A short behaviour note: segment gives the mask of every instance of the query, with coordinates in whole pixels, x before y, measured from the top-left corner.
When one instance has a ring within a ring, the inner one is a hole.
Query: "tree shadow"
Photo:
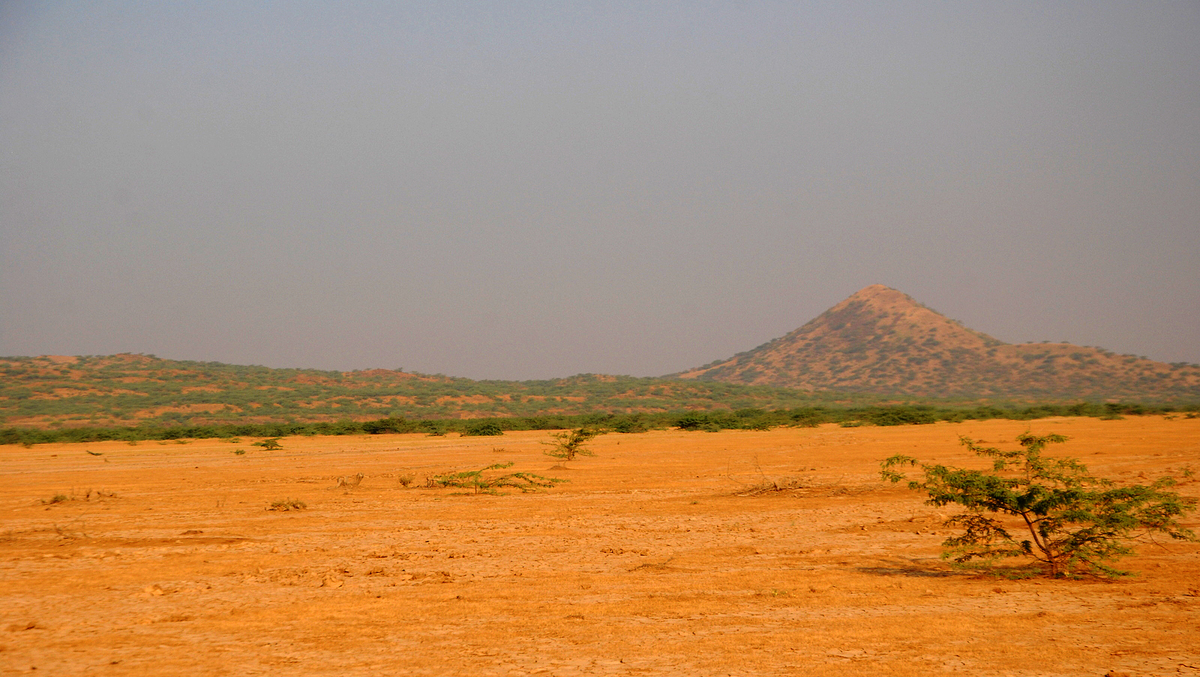
[[[1021,580],[1044,577],[1044,573],[1038,566],[1033,564],[1019,566],[984,568],[936,568],[928,564],[912,562],[855,567],[858,572],[878,576],[901,576],[909,578],[956,578],[1010,580]]]
[[[862,573],[878,576],[901,576],[909,578],[946,578],[962,576],[965,572],[932,567],[918,562],[906,562],[887,565],[867,566],[856,567],[856,570]]]

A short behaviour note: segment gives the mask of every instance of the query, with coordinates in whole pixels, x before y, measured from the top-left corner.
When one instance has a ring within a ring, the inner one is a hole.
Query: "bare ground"
[[[1117,421],[1086,419],[974,422],[930,426],[793,429],[759,432],[610,434],[592,441],[598,456],[564,464],[543,455],[545,431],[488,438],[401,436],[287,438],[274,453],[240,442],[0,446],[0,674],[83,675],[582,675],[1106,675],[1200,675],[1200,544],[1172,542],[1140,545],[1138,556],[1124,562],[1137,576],[1119,581],[1009,580],[953,571],[938,558],[944,512],[927,506],[913,493],[878,481],[878,462],[896,452],[958,465],[974,461],[956,442],[960,433],[1006,447],[1025,429],[1073,437],[1050,451],[1082,458],[1096,473],[1131,482],[1200,467],[1200,419],[1146,417]],[[537,494],[478,495],[425,487],[425,476],[501,463],[570,482]],[[336,488],[338,476],[365,475],[358,487]],[[307,504],[300,510],[268,510],[288,498]],[[1200,496],[1200,481],[1179,486],[1184,494]]]

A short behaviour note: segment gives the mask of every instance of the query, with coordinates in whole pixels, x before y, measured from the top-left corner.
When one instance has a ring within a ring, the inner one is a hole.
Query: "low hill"
[[[237,423],[314,423],[399,417],[417,420],[694,411],[769,410],[939,401],[954,405],[1046,402],[1111,401],[1174,404],[1200,402],[1200,365],[1166,364],[1095,348],[1056,343],[1009,345],[947,318],[893,289],[873,284],[793,332],[729,359],[660,379],[588,374],[543,381],[483,381],[379,369],[348,372],[272,368],[162,359],[150,355],[0,357],[0,427],[43,428],[155,425],[171,426]]]
[[[419,420],[608,413],[654,413],[685,410],[716,411],[748,408],[779,409],[819,405],[871,404],[879,398],[833,394],[816,394],[778,387],[596,375],[584,375],[544,381],[483,381],[378,369],[348,372],[269,368],[218,363],[167,360],[145,355],[124,354],[109,356],[53,356],[0,358],[0,425],[26,428],[128,426],[147,424],[167,426],[237,423],[314,423],[344,420],[368,421],[392,416]]]
[[[864,288],[795,331],[729,359],[673,375],[679,379],[795,388],[813,391],[835,391],[927,398],[1002,398],[1200,401],[1200,365],[1163,363],[1095,348],[1062,343],[1008,344],[971,329],[928,308],[903,293],[879,284]]]

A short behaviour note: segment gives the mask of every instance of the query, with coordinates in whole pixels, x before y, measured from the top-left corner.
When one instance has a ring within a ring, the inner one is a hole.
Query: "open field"
[[[1200,543],[1145,544],[1124,565],[1138,575],[1119,581],[1006,580],[953,572],[938,557],[944,512],[924,505],[915,493],[878,481],[878,462],[896,452],[958,465],[978,463],[956,441],[963,434],[1009,449],[1020,432],[1069,434],[1072,440],[1049,451],[1081,458],[1099,475],[1137,482],[1190,467],[1200,476],[1200,419],[1145,417],[1117,420],[1080,418],[878,427],[608,434],[590,443],[598,456],[565,463],[543,456],[547,432],[512,432],[500,437],[394,435],[286,438],[280,451],[220,441],[65,444],[0,447],[0,674],[79,675],[440,675],[666,675],[1103,675],[1112,669],[1135,675],[1200,675]],[[425,476],[508,461],[518,470],[570,480],[543,493],[466,496],[461,489],[425,488]],[[797,487],[783,491],[749,491],[769,479]],[[358,487],[336,488],[338,476],[365,475]],[[267,510],[287,498],[307,504],[303,510]],[[1200,496],[1195,478],[1177,487],[1185,495]],[[1194,512],[1184,523],[1200,527]]]

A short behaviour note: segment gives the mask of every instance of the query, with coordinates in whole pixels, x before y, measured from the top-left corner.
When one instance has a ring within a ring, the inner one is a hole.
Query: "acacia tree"
[[[962,534],[945,540],[943,557],[963,565],[977,559],[989,565],[1005,557],[1031,557],[1041,564],[1052,578],[1092,572],[1111,577],[1129,574],[1108,565],[1131,552],[1130,541],[1157,533],[1184,540],[1197,540],[1196,534],[1180,525],[1177,518],[1196,508],[1196,501],[1166,490],[1175,481],[1167,476],[1149,485],[1116,486],[1112,481],[1090,475],[1083,464],[1072,458],[1048,458],[1041,453],[1047,445],[1068,440],[1060,435],[1035,436],[1027,432],[1017,437],[1022,449],[1004,451],[980,446],[973,440],[960,436],[961,443],[979,456],[994,460],[991,472],[923,464],[906,455],[893,456],[882,463],[881,474],[886,481],[898,482],[906,478],[898,468],[920,466],[924,479],[908,481],[908,488],[925,493],[931,506],[960,505],[967,510],[948,519],[945,525],[964,529]],[[993,515],[1004,515],[1022,538],[1013,535],[1004,521]]]
[[[595,456],[594,452],[584,449],[585,444],[600,434],[600,430],[585,428],[580,428],[550,435],[556,441],[543,443],[552,447],[545,451],[546,455],[568,461],[574,460],[577,455]]]

